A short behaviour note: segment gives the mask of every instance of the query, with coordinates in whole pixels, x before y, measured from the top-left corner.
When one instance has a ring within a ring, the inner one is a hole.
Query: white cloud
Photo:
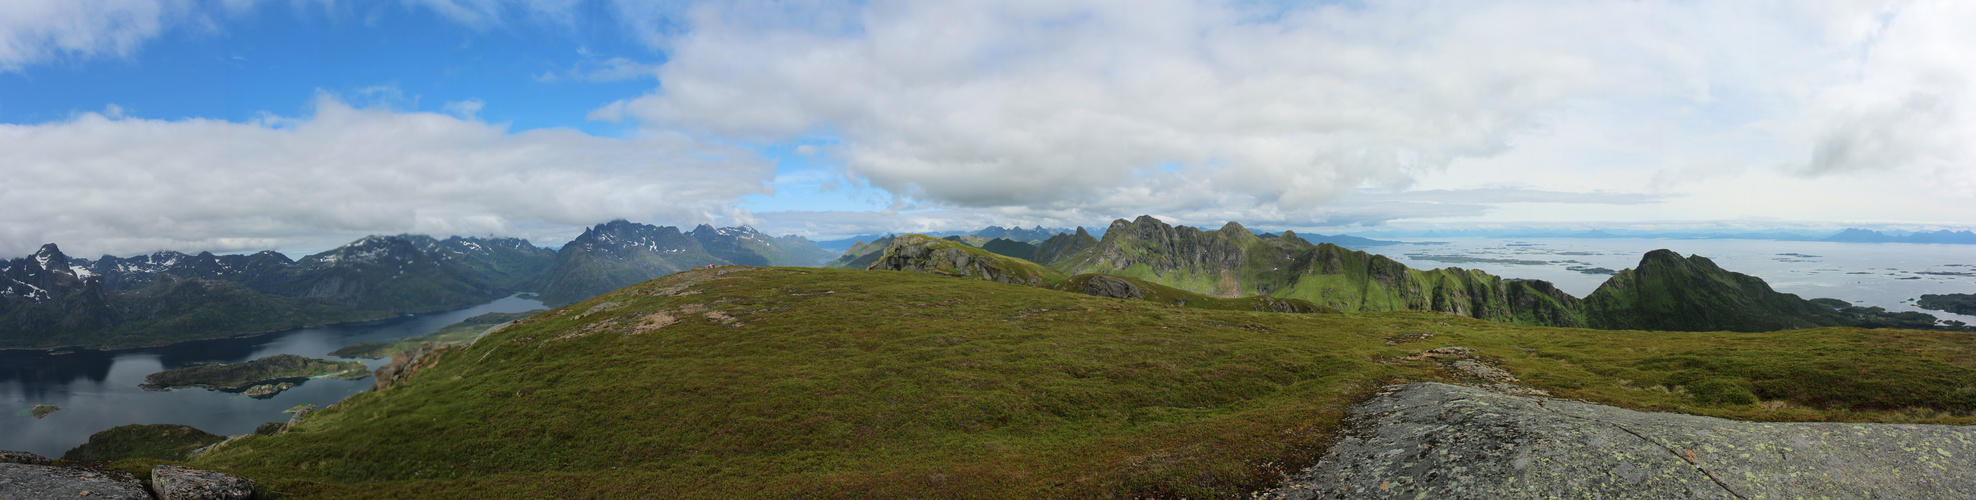
[[[1757,179],[1741,170],[1845,172],[1864,168],[1931,171],[1950,185],[1973,161],[1969,74],[1962,48],[1976,46],[1967,2],[1416,2],[1294,8],[1275,15],[1204,1],[733,2],[701,5],[685,13],[691,30],[654,43],[671,51],[654,93],[596,109],[591,117],[732,140],[774,142],[824,132],[842,140],[818,152],[840,160],[847,175],[899,196],[897,207],[992,208],[1013,214],[1176,214],[1183,219],[1316,220],[1357,209],[1328,207],[1359,187],[1405,190],[1423,184],[1476,196],[1462,205],[1495,206],[1480,186],[1597,194],[1617,191],[1675,200],[1703,179]],[[1526,155],[1567,163],[1498,167],[1505,178],[1481,179],[1448,173],[1451,165],[1494,159],[1547,136],[1585,128],[1633,135],[1623,147],[1595,152],[1550,140],[1560,150]],[[1650,213],[1653,203],[1599,213]]]
[[[167,0],[10,0],[0,3],[0,71],[18,71],[26,66],[65,56],[86,58],[100,56],[125,57],[136,51],[143,42],[159,35],[167,27],[169,17],[186,6],[187,2]]]
[[[0,197],[9,205],[0,212],[0,255],[24,255],[42,242],[55,242],[81,254],[142,252],[165,248],[185,250],[250,250],[317,241],[323,235],[390,233],[533,235],[547,225],[587,225],[615,218],[685,223],[727,217],[738,197],[767,191],[774,167],[745,149],[707,145],[677,134],[652,133],[624,139],[595,137],[560,128],[510,133],[499,126],[443,114],[353,108],[331,97],[320,97],[313,116],[301,118],[268,117],[251,124],[211,120],[160,121],[86,114],[66,122],[32,125],[0,125],[0,151],[7,151],[8,161],[0,163]]]

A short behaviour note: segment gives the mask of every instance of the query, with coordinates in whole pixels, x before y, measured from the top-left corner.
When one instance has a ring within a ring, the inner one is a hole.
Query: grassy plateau
[[[1467,346],[1535,388],[1565,397],[1635,408],[1757,420],[1976,424],[1976,333],[1830,328],[1759,333],[1619,331],[1530,327],[1428,312],[1286,314],[1194,308],[920,273],[732,266],[684,271],[524,319],[473,344],[441,351],[437,362],[383,391],[362,393],[307,416],[287,434],[245,437],[192,460],[192,465],[251,476],[271,498],[648,497],[687,498],[1021,498],[1240,497],[1316,460],[1339,430],[1347,408],[1387,383],[1463,380],[1431,359],[1403,359],[1426,348]]]

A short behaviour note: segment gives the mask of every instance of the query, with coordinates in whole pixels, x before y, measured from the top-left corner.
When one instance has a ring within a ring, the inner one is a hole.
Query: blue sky
[[[317,250],[369,233],[516,235],[552,245],[611,217],[671,225],[739,224],[820,238],[877,232],[969,229],[989,225],[1089,226],[1146,213],[1181,223],[1358,233],[1397,228],[1537,226],[1836,230],[1848,226],[1917,229],[1976,227],[1976,150],[1965,138],[1976,129],[1976,67],[1964,62],[1976,9],[1957,2],[1718,3],[1493,1],[1467,2],[954,1],[950,2],[640,2],[597,0],[419,0],[362,2],[221,0],[19,1],[0,7],[0,147],[15,154],[0,169],[11,180],[0,195],[14,209],[0,215],[0,255],[21,255],[48,241],[85,255],[161,250]]]

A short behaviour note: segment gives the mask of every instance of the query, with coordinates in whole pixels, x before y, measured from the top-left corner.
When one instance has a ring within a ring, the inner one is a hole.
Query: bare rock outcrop
[[[1644,412],[1552,398],[1517,396],[1448,384],[1420,383],[1392,387],[1353,409],[1347,432],[1316,465],[1291,475],[1277,488],[1253,496],[1274,499],[1349,498],[1720,498],[1973,498],[1976,488],[1976,427],[1888,424],[1746,422],[1690,415]]]
[[[410,377],[413,373],[436,364],[442,353],[455,346],[450,344],[426,343],[416,348],[393,354],[391,362],[374,371],[373,376],[375,380],[372,391],[381,391]]]
[[[1120,278],[1108,276],[1094,276],[1085,281],[1081,291],[1085,294],[1094,296],[1125,299],[1144,300],[1140,289],[1127,280]]]
[[[0,498],[13,499],[72,499],[77,498],[131,500],[151,500],[151,496],[137,480],[126,473],[79,468],[13,463],[0,463]]]
[[[0,450],[0,463],[7,463],[37,465],[50,465],[52,460],[34,453],[15,451]]]
[[[157,465],[151,472],[151,490],[159,500],[233,500],[252,498],[255,484],[250,479],[223,473],[170,465]]]

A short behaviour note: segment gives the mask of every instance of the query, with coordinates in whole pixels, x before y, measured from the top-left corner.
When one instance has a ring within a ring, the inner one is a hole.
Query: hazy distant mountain
[[[590,228],[559,250],[554,268],[548,273],[540,289],[541,300],[550,305],[563,305],[654,278],[700,266],[734,264],[757,266],[792,266],[813,267],[830,256],[813,242],[799,236],[770,237],[749,227],[717,228],[704,224],[685,234],[677,228],[616,220]]]
[[[864,270],[878,259],[895,238],[894,236],[884,236],[867,241],[860,241],[848,248],[837,258],[825,263],[822,267]]]
[[[749,226],[718,228],[703,224],[686,234],[714,256],[734,264],[754,266],[783,266],[814,267],[832,255],[818,246],[815,242],[799,236],[770,237]]]
[[[589,228],[559,250],[555,267],[548,275],[540,292],[542,302],[552,305],[567,304],[653,278],[695,267],[729,262],[711,254],[697,241],[671,226],[656,226],[619,220]]]
[[[70,259],[51,243],[31,257],[9,261],[0,281],[0,346],[19,347],[74,345],[105,346],[144,345],[466,307],[514,293],[554,262],[554,254],[517,239],[450,238],[444,241],[421,235],[371,236],[297,261],[272,251],[246,255],[185,254],[170,251],[128,258]]]
[[[1971,244],[1976,244],[1976,232],[1943,230],[1902,234],[1890,234],[1872,230],[1852,228],[1827,237],[1822,241],[1843,242],[1901,243]]]

